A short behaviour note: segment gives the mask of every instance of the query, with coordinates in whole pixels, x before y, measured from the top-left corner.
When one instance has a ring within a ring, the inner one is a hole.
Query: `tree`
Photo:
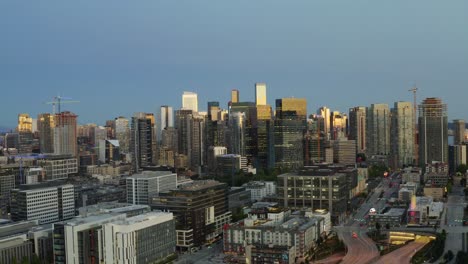
[[[464,164],[461,164],[457,167],[456,172],[462,173],[460,174],[464,175],[467,171],[468,169],[468,165]]]
[[[389,223],[388,224],[387,222],[385,226],[387,230],[391,228],[390,227]]]
[[[381,225],[378,221],[375,226],[377,231],[377,236],[380,237],[380,235]]]
[[[447,260],[450,261],[453,259],[454,255],[452,251],[450,249],[447,253]]]

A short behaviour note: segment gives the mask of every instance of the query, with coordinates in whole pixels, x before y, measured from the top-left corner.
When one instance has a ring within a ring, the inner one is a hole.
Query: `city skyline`
[[[112,1],[113,9],[108,9],[108,2],[103,1],[90,6],[80,3],[30,3],[26,6],[18,3],[2,3],[0,10],[0,32],[6,41],[0,44],[0,86],[2,90],[0,109],[0,126],[14,127],[18,113],[28,113],[32,116],[53,111],[45,102],[58,95],[70,97],[81,102],[64,108],[79,115],[79,123],[100,123],[118,116],[130,117],[136,112],[156,112],[162,104],[180,108],[180,96],[184,90],[198,93],[200,106],[205,107],[207,101],[219,101],[224,109],[230,99],[230,91],[237,88],[240,92],[240,101],[255,101],[254,83],[266,82],[268,91],[268,104],[273,105],[276,99],[288,97],[307,98],[309,114],[322,106],[345,113],[351,107],[381,103],[391,104],[396,101],[411,101],[413,95],[408,91],[415,83],[418,88],[418,102],[427,97],[438,97],[448,104],[448,119],[468,119],[465,105],[468,64],[468,35],[463,23],[468,2],[452,1],[448,4],[429,1],[394,1],[383,8],[381,4],[358,1],[338,4],[305,1],[293,6],[287,3],[263,2],[213,3],[209,6],[185,2],[186,10],[178,3],[143,2],[139,5]]]

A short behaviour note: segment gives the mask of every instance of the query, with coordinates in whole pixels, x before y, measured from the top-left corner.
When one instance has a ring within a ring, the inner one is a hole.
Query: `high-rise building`
[[[38,124],[40,148],[40,152],[43,153],[54,153],[54,136],[55,120],[54,116],[49,113],[38,114]]]
[[[315,163],[320,163],[325,161],[325,149],[327,146],[327,141],[325,138],[326,134],[324,130],[324,117],[317,115],[311,115],[307,122],[307,129],[306,133],[304,137],[304,165],[309,166]]]
[[[141,204],[146,205],[151,204],[151,200],[155,197],[161,192],[166,192],[177,188],[177,175],[169,171],[145,171],[140,174],[135,174],[130,177],[126,178],[127,202],[131,204]]]
[[[248,160],[249,165],[254,163],[253,159],[257,157],[257,153],[258,149],[257,144],[257,109],[255,103],[251,102],[241,102],[237,103],[232,103],[230,111],[231,118],[234,113],[242,113],[245,117],[245,126],[243,135],[245,154]],[[230,129],[236,129],[236,126],[231,126],[235,123],[230,122]],[[241,153],[234,153],[237,154],[244,155]],[[230,149],[229,153],[233,153]],[[237,125],[239,123],[236,121]]]
[[[400,168],[406,165],[414,164],[415,159],[414,140],[414,128],[413,107],[411,102],[395,102],[394,107],[392,110],[391,137],[391,161],[394,168]]]
[[[187,110],[191,110],[194,112],[198,112],[198,98],[196,93],[186,91],[186,92],[183,93],[182,98],[182,109]]]
[[[256,100],[255,102],[257,106],[260,105],[265,105],[267,104],[266,89],[266,84],[264,83],[256,83],[255,86],[255,96]]]
[[[333,148],[334,163],[336,163],[348,165],[354,165],[356,162],[356,144],[355,140],[350,140],[343,138],[340,139],[331,141]]]
[[[233,89],[231,92],[231,103],[238,103],[239,101],[239,91],[237,89]]]
[[[465,120],[459,119],[455,119],[457,120],[453,120],[454,127],[453,131],[454,137],[454,145],[459,145],[465,142],[465,133],[466,131]]]
[[[18,115],[18,122],[17,131],[20,132],[32,132],[32,118],[27,113],[23,113]]]
[[[116,138],[119,142],[120,147],[120,151],[123,153],[129,153],[130,137],[130,133],[129,120],[126,118],[121,116],[116,118],[115,119],[114,123],[115,127],[115,132]]]
[[[246,116],[244,112],[232,112],[229,118],[229,122],[230,134],[228,147],[230,153],[234,154],[238,154],[245,157],[245,146],[246,120]]]
[[[325,106],[323,106],[317,110],[317,115],[321,116],[324,120],[324,128],[323,128],[326,134],[326,138],[327,140],[330,139],[330,131],[331,127],[330,124],[330,120],[331,116],[330,109]]]
[[[366,141],[366,107],[358,106],[349,109],[349,133],[348,138],[351,140],[355,140],[357,148],[357,153],[366,153],[367,148]]]
[[[274,122],[274,133],[275,163],[275,167],[282,168],[295,169],[304,166],[303,145],[303,137],[306,131],[307,119],[307,104],[306,99],[298,98],[284,98],[276,100],[276,118]]]
[[[376,155],[388,155],[390,152],[390,127],[391,121],[390,116],[390,112],[389,108],[387,104],[372,104],[367,110],[367,153],[369,156]]]
[[[58,182],[46,182],[48,183],[25,185],[20,185],[19,189],[15,189],[11,190],[11,210],[12,220],[16,221],[27,220],[38,220],[40,224],[44,224],[56,222],[74,217],[75,213],[74,186],[70,184],[65,184]]]
[[[419,106],[419,157],[420,165],[424,168],[426,164],[436,161],[444,163],[448,163],[448,128],[447,105],[442,103],[441,99],[437,98],[426,98]]]
[[[331,139],[334,140],[347,138],[347,115],[338,111],[333,111],[331,115],[330,120],[331,132],[330,130]]]
[[[187,250],[193,247],[197,247],[214,238],[222,233],[222,229],[225,224],[230,223],[231,217],[231,213],[228,209],[228,189],[227,184],[211,180],[204,181],[195,181],[190,184],[185,184],[169,192],[162,193],[154,199],[152,206],[153,209],[167,210],[173,213],[176,219],[176,227],[177,247],[182,250]]]
[[[68,154],[76,157],[78,153],[77,140],[77,115],[71,112],[65,111],[67,112],[62,112],[55,115],[54,141],[54,154]]]
[[[161,121],[160,130],[163,130],[169,127],[174,127],[173,108],[170,106],[164,105],[160,107]]]
[[[107,164],[112,162],[119,161],[120,159],[120,149],[119,142],[118,140],[114,140],[100,139],[98,143],[98,147],[99,151],[98,155],[99,161],[103,163],[107,163]]]
[[[467,145],[452,145],[450,146],[449,147],[449,173],[451,174],[455,174],[457,169],[459,165],[463,164],[467,165],[468,159]]]
[[[156,154],[156,133],[155,129],[154,115],[150,113],[136,113],[132,118],[131,136],[130,143],[130,150],[132,158],[132,163],[134,171],[137,172],[143,167],[149,166],[155,164],[157,159]]]

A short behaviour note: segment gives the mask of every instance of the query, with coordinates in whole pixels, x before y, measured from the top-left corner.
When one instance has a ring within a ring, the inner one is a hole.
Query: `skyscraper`
[[[164,105],[160,107],[161,114],[161,118],[160,129],[161,131],[169,127],[174,127],[173,108],[170,106]]]
[[[182,108],[185,110],[191,110],[194,112],[198,112],[198,98],[196,93],[190,92],[185,91],[182,96]]]
[[[413,107],[411,102],[395,102],[394,107],[392,110],[392,114],[391,137],[391,157],[392,165],[396,168],[400,168],[404,165],[414,164],[415,157],[414,142],[414,136]]]
[[[323,106],[317,110],[317,115],[321,116],[324,120],[324,130],[326,134],[326,136],[325,134],[327,140],[330,139],[330,119],[331,115],[330,113],[330,109],[325,106]]]
[[[307,104],[306,99],[296,98],[284,98],[276,100],[276,118],[274,122],[274,129],[275,167],[293,169],[302,167],[304,163],[303,148],[303,137],[306,130]]]
[[[349,109],[349,134],[348,139],[356,141],[357,149],[357,153],[365,153],[367,149],[366,140],[366,107],[361,106],[357,106]]]
[[[238,103],[239,101],[239,91],[237,89],[233,89],[231,92],[231,103]]]
[[[53,115],[49,113],[38,114],[38,124],[39,134],[40,152],[43,153],[54,153],[54,136],[55,120]]]
[[[388,155],[390,152],[390,112],[388,104],[372,104],[367,110],[367,153],[369,156],[374,155]]]
[[[129,153],[130,137],[130,133],[129,120],[126,118],[121,116],[117,118],[116,117],[114,122],[115,128],[114,127],[116,138],[119,142],[120,147],[120,151],[123,153]]]
[[[187,156],[187,160],[190,162],[190,166],[193,170],[197,170],[203,165],[204,149],[204,131],[205,121],[204,117],[190,110],[181,109],[181,110],[176,111],[176,122],[178,133],[178,153]]]
[[[255,94],[256,102],[255,102],[257,106],[260,105],[265,105],[267,104],[266,91],[266,84],[264,83],[256,83],[255,86]]]
[[[426,164],[436,161],[447,163],[448,161],[448,128],[447,105],[442,103],[441,99],[437,98],[426,98],[419,106],[419,157],[420,165],[424,168]]]
[[[132,158],[132,163],[134,172],[137,172],[143,167],[155,164],[156,155],[155,157],[156,150],[155,133],[154,115],[150,113],[136,113],[132,118],[131,130],[130,149],[131,154]]]
[[[233,154],[237,154],[245,157],[245,142],[246,116],[244,112],[234,112],[230,114],[229,121],[230,134],[229,141],[229,153]]]
[[[455,119],[457,120],[453,120],[454,128],[454,145],[458,145],[462,144],[465,140],[465,133],[466,129],[465,125],[465,121],[461,119]]]
[[[343,139],[347,137],[347,115],[338,111],[333,111],[331,115],[330,122],[331,129],[330,132],[331,138],[332,140]]]
[[[54,154],[69,154],[76,158],[78,153],[77,142],[77,116],[73,113],[68,111],[64,111],[55,115],[54,141]]]
[[[32,130],[32,126],[33,120],[29,115],[29,114],[24,113],[18,115],[18,125],[17,129],[18,135],[18,145],[19,143],[18,149],[18,153],[31,153],[32,151],[33,134]]]

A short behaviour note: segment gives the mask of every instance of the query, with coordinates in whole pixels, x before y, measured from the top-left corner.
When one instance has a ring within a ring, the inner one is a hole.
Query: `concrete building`
[[[391,117],[391,159],[390,164],[395,168],[402,168],[404,165],[415,164],[415,139],[414,132],[415,134],[414,113],[412,103],[408,102],[395,102]]]
[[[348,165],[352,165],[356,164],[356,141],[354,140],[348,140],[344,138],[339,138],[341,139],[331,141],[330,143],[333,147],[333,162],[335,163]]]
[[[459,165],[464,164],[468,164],[468,151],[467,145],[463,144],[464,145],[457,145],[449,146],[449,173],[454,174],[455,174],[457,169]]]
[[[415,167],[409,167],[402,170],[402,182],[405,183],[409,182],[420,183],[421,181],[421,176],[422,172],[421,168]]]
[[[46,176],[45,180],[50,181],[62,179],[68,179],[69,175],[74,174],[78,172],[78,164],[77,159],[70,155],[45,155],[45,157],[38,159],[37,164],[45,169],[45,176]]]
[[[78,217],[70,221],[54,224],[54,258],[55,263],[131,263],[154,263],[164,260],[175,253],[175,236],[174,221],[172,213],[160,212],[150,212],[145,214],[129,217],[124,214],[108,214],[94,215],[82,218]]]
[[[169,171],[145,171],[140,174],[136,174],[131,176],[126,179],[127,202],[133,204],[141,204],[145,205],[150,204],[152,199],[160,193],[169,191],[177,188],[177,175]]]
[[[119,142],[121,152],[126,154],[129,153],[130,149],[129,150],[130,142],[130,133],[129,120],[126,118],[122,116],[115,118],[114,122],[115,128],[114,127],[116,138]]]
[[[419,106],[419,159],[421,167],[425,168],[425,165],[435,161],[444,163],[448,163],[448,128],[447,105],[442,103],[442,101],[438,98],[426,98]]]
[[[55,115],[54,142],[54,153],[61,155],[71,155],[76,158],[78,154],[77,141],[77,118],[78,116],[71,112],[65,111]]]
[[[33,251],[32,253],[33,246],[32,242],[28,238],[26,234],[19,234],[21,235],[16,235],[8,237],[0,238],[0,263],[14,263],[14,261],[21,262],[25,260],[28,264],[32,259]]]
[[[182,96],[182,109],[187,110],[191,110],[195,113],[198,112],[198,97],[196,93],[190,92],[185,91]]]
[[[465,120],[459,119],[455,119],[457,120],[453,120],[454,127],[453,131],[454,137],[454,145],[460,145],[465,142],[465,138],[466,130]]]
[[[331,136],[331,140],[336,140],[343,139],[347,138],[348,133],[347,131],[348,119],[347,115],[338,111],[332,111],[330,119],[331,117],[330,123],[331,129],[330,134]]]
[[[174,127],[174,114],[173,109],[171,106],[163,105],[160,109],[161,118],[160,121],[160,129],[161,131],[165,129],[170,127]]]
[[[255,83],[255,96],[256,100],[255,102],[257,106],[260,105],[267,105],[266,86],[266,84],[264,83]]]
[[[262,245],[249,245],[245,247],[247,263],[258,264],[294,264],[296,257],[296,249],[294,246],[288,247],[290,246],[284,246]]]
[[[434,202],[432,197],[418,197],[414,196],[407,212],[407,226],[418,226],[439,225],[441,216],[444,209],[444,202]]]
[[[208,169],[210,173],[215,173],[217,168],[217,162],[216,158],[221,155],[226,155],[227,153],[227,148],[223,146],[210,146],[208,149],[208,154],[207,161]]]
[[[318,165],[305,168],[295,173],[287,173],[278,176],[278,183],[277,194],[280,206],[297,209],[310,208],[314,210],[319,209],[326,209],[331,213],[333,222],[337,224],[341,222],[347,210],[347,202],[352,191],[357,185],[357,169],[350,169],[343,166],[333,165]]]
[[[326,140],[329,140],[330,138],[330,131],[331,127],[330,124],[330,120],[331,116],[330,109],[325,106],[323,106],[317,110],[317,115],[323,118],[324,122],[324,130],[326,134]]]
[[[37,119],[39,134],[40,149],[41,153],[54,153],[54,137],[55,121],[55,116],[49,113],[42,113],[44,114],[39,114]]]
[[[324,232],[324,218],[315,216],[309,217],[301,215],[291,215],[291,211],[280,211],[281,215],[275,212],[269,213],[267,218],[259,218],[255,215],[251,215],[243,221],[229,225],[224,228],[223,240],[224,246],[224,251],[232,252],[236,254],[242,255],[246,253],[246,246],[250,245],[261,246],[286,246],[289,248],[294,247],[296,256],[300,257],[304,257],[309,250],[316,245],[317,240]]]
[[[388,155],[390,152],[390,112],[389,108],[387,104],[372,104],[367,110],[367,156],[378,155]]]
[[[262,201],[264,197],[274,195],[276,194],[276,182],[262,181],[252,181],[241,185],[251,192],[251,196],[252,202],[255,202]]]
[[[202,245],[206,242],[211,241],[221,234],[223,226],[231,221],[231,213],[228,209],[228,189],[226,184],[211,180],[204,181],[195,181],[190,184],[185,184],[178,189],[163,193],[153,199],[152,208],[160,210],[167,210],[173,213],[176,219],[177,247],[181,250],[185,251]]]
[[[382,226],[386,226],[387,224],[392,227],[397,227],[401,225],[403,220],[405,216],[406,209],[404,208],[386,208],[382,213],[376,214],[369,214],[369,225],[374,226],[378,223]]]
[[[51,223],[72,218],[75,214],[74,186],[70,184],[65,184],[58,182],[48,182],[46,183],[27,185],[22,185],[17,189],[11,190],[11,212],[12,220],[16,221],[25,220],[39,220],[39,224]]]
[[[444,197],[445,193],[445,186],[435,186],[429,183],[428,183],[424,186],[423,190],[424,192],[424,196],[429,197],[433,197],[431,198],[435,201],[442,201]]]
[[[232,89],[231,92],[231,103],[238,103],[239,101],[239,91],[236,89]]]
[[[247,172],[248,169],[247,164],[247,158],[239,155],[233,154],[226,154],[224,155],[220,155],[216,156],[216,168],[215,170],[217,174],[230,176],[234,175],[240,171],[243,170],[241,171]]]
[[[356,149],[357,153],[366,153],[367,147],[366,142],[367,144],[366,131],[366,107],[360,106],[349,109],[349,134],[348,139],[356,141]]]

